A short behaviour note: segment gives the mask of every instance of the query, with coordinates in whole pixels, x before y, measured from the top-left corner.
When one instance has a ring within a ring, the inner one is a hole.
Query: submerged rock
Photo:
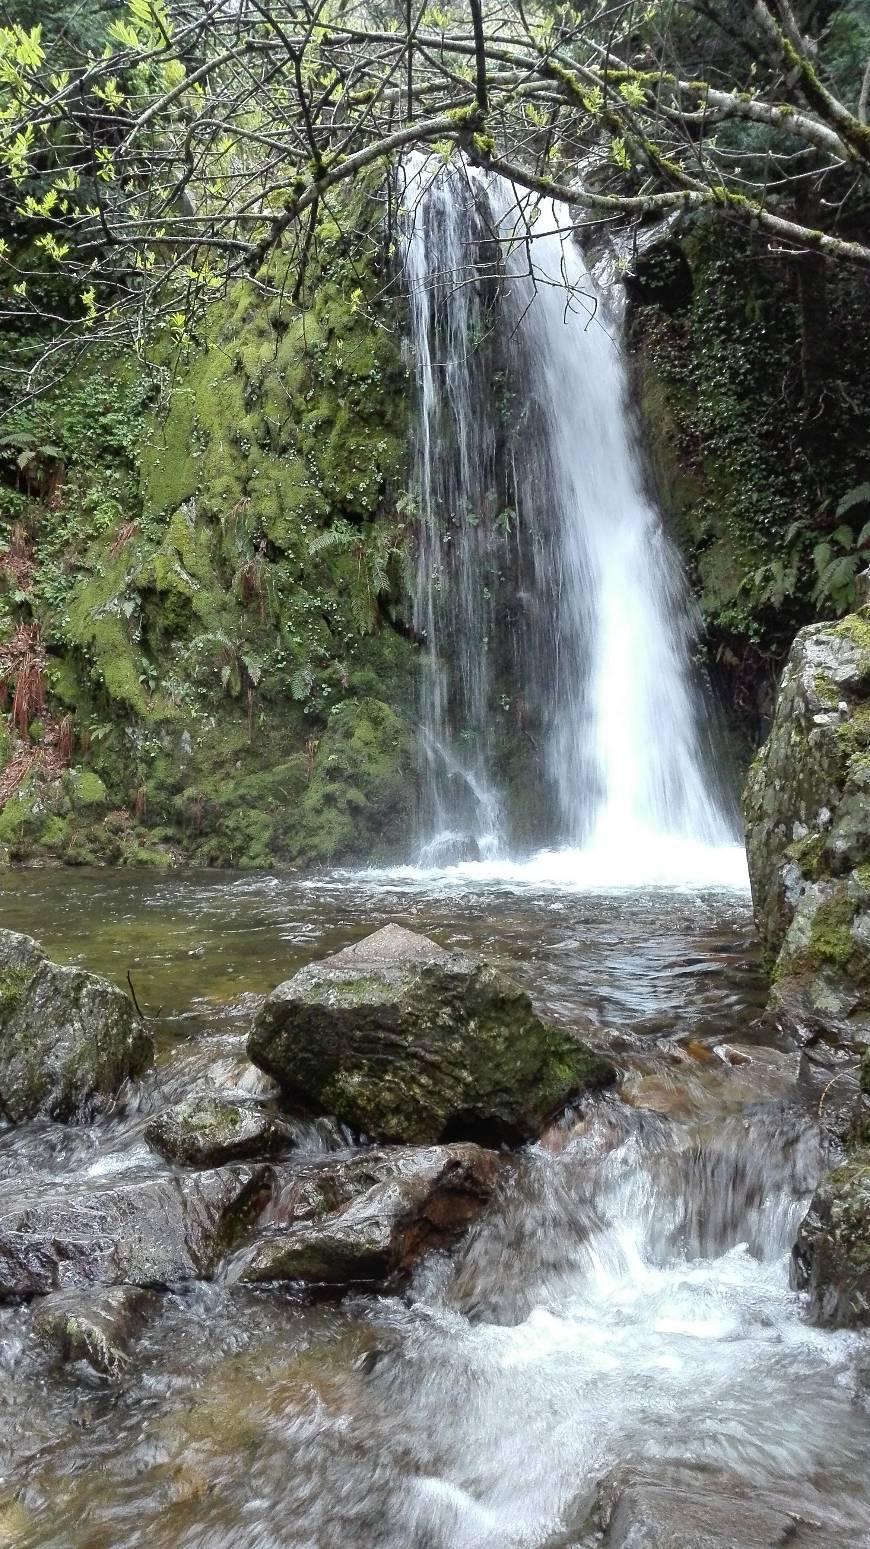
[[[803,1038],[825,1030],[858,1042],[870,1035],[870,618],[858,613],[836,623],[810,626],[797,635],[783,675],[770,736],[751,768],[745,795],[747,851],[758,928],[771,960],[776,959],[771,1005],[782,1023]]]
[[[461,1236],[491,1196],[506,1159],[473,1144],[461,1143],[448,1146],[424,1148],[403,1147],[335,1161],[289,1173],[284,1190],[279,1191],[272,1222],[261,1237],[238,1256],[232,1276],[246,1282],[291,1280],[335,1288],[362,1283],[379,1285],[409,1269],[428,1248],[447,1248]]]
[[[115,1286],[102,1291],[92,1292],[61,1291],[45,1297],[34,1313],[32,1328],[37,1339],[63,1362],[85,1362],[98,1374],[113,1377],[119,1376],[128,1362],[128,1343],[141,1326],[152,1300],[151,1293],[136,1286]]]
[[[162,1112],[148,1123],[144,1135],[149,1146],[170,1161],[183,1165],[207,1167],[258,1156],[272,1155],[293,1143],[290,1131],[278,1118],[261,1107],[230,1100],[211,1087],[203,1086],[190,1093],[187,1098]]]
[[[801,1225],[792,1255],[792,1279],[797,1288],[809,1291],[811,1312],[816,1322],[826,1326],[870,1325],[870,1146],[858,1146],[847,1158],[843,1164],[825,1176],[813,1197],[808,1213]]]
[[[815,1495],[811,1487],[802,1488],[791,1481],[764,1489],[722,1468],[666,1462],[654,1465],[623,1465],[604,1478],[598,1490],[598,1516],[604,1532],[604,1549],[779,1549],[786,1545],[799,1549],[856,1549],[867,1542],[858,1520],[830,1520],[835,1508]]]
[[[392,924],[323,961],[312,963],[273,991],[255,1020],[248,1047],[251,1058],[294,1096],[301,1096],[361,1132],[381,1140],[423,1143],[464,1138],[514,1143],[537,1136],[547,1119],[584,1088],[603,1085],[613,1076],[610,1065],[571,1036],[535,1015],[528,995],[483,962],[460,952],[449,952],[424,937]]]
[[[239,1165],[183,1176],[136,1176],[95,1181],[85,1186],[82,1179],[6,1191],[0,1206],[0,1300],[24,1300],[55,1291],[99,1285],[158,1286],[211,1275],[224,1250],[232,1246],[261,1203],[268,1172],[263,1166]]]
[[[76,967],[65,967],[52,963],[32,937],[0,929],[0,1115],[16,1123],[41,1113],[63,1121],[99,1107],[115,1095],[126,1078],[139,1074],[153,1058],[153,1043],[125,993],[107,981]]]

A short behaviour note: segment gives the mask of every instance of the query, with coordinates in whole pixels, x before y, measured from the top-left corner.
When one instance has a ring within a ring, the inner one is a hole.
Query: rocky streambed
[[[759,1017],[765,996],[746,896],[713,891],[599,895],[394,877],[132,879],[120,873],[27,874],[0,883],[0,925],[37,933],[47,953],[126,986],[128,970],[146,1021],[124,1007],[123,1057],[90,1079],[72,1054],[0,1135],[0,1542],[32,1549],[119,1546],[184,1549],[449,1549],[867,1544],[866,1339],[860,1297],[824,1254],[827,1175],[859,1103],[855,1060],[833,1041],[799,1042]],[[391,928],[376,951],[366,941],[380,925],[410,927],[438,944],[425,948]],[[51,1094],[69,1090],[77,1080],[79,1120]]]

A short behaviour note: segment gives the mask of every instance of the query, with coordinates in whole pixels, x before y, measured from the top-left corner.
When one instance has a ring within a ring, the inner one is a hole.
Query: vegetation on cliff
[[[179,852],[202,864],[308,863],[382,851],[399,840],[408,812],[412,649],[401,632],[403,514],[400,476],[405,434],[405,371],[398,351],[396,320],[377,316],[380,254],[377,190],[362,183],[344,212],[353,234],[325,215],[317,225],[309,298],[281,307],[244,282],[209,314],[208,325],[179,361],[170,341],[151,366],[107,351],[46,396],[8,416],[0,442],[0,513],[7,541],[0,562],[0,678],[6,698],[0,843],[12,859],[169,863]]]

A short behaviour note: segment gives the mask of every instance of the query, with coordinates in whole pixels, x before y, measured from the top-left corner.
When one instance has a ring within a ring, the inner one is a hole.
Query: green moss
[[[88,808],[106,805],[107,793],[104,782],[93,770],[77,768],[70,771],[69,776],[72,797],[76,805]]]
[[[18,1006],[33,978],[33,971],[12,968],[0,973],[0,1021],[10,1015]]]
[[[841,967],[846,967],[855,949],[851,928],[859,907],[856,901],[849,898],[836,897],[821,904],[813,917],[810,934],[809,951],[817,962],[826,962]]]
[[[817,880],[820,874],[825,844],[825,836],[820,833],[811,833],[801,840],[793,843],[786,851],[787,856],[799,866],[803,875],[810,880]]]

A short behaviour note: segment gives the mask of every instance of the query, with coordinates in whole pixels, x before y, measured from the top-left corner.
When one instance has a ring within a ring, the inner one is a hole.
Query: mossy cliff
[[[769,727],[778,677],[797,629],[815,620],[845,614],[854,604],[854,580],[867,558],[859,543],[870,513],[870,390],[865,366],[870,344],[870,283],[865,275],[809,257],[797,258],[777,251],[759,234],[715,227],[703,219],[654,244],[628,267],[629,341],[650,472],[665,517],[685,559],[701,618],[706,659],[729,717],[733,742],[746,763]]]
[[[834,624],[810,626],[797,635],[783,676],[770,736],[752,764],[746,791],[747,848],[757,922],[773,971],[772,1006],[782,1020],[802,1036],[828,1032],[860,1049],[870,1040],[870,613],[865,609]]]
[[[399,617],[404,539],[401,497],[407,391],[395,304],[389,316],[380,305],[384,240],[377,228],[360,237],[360,210],[350,238],[325,216],[318,225],[314,264],[302,304],[289,299],[293,280],[274,265],[267,284],[241,283],[211,313],[206,334],[147,370],[128,360],[106,360],[73,374],[64,392],[13,419],[0,449],[5,484],[0,485],[0,671],[8,708],[0,727],[0,853],[11,859],[248,865],[322,862],[388,853],[400,846],[407,825],[415,653]],[[363,188],[354,195],[362,208],[378,208]]]

